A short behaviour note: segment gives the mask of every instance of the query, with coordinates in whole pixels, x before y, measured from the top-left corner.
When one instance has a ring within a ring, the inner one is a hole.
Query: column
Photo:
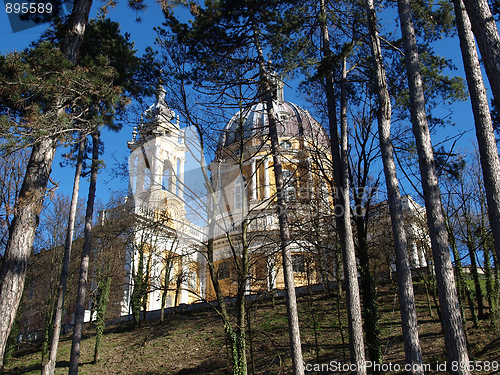
[[[170,162],[172,169],[170,173],[169,190],[174,194],[176,194],[177,180],[177,161],[178,159],[174,157],[173,160],[173,162],[174,163]]]
[[[183,158],[180,158],[179,172],[179,176],[178,183],[179,187],[178,194],[179,198],[183,199],[184,193],[184,171],[185,157],[181,157]]]
[[[151,174],[151,191],[156,190],[161,190],[162,186],[163,164],[163,160],[160,160],[158,151],[159,147],[155,144],[152,151],[148,157],[152,164],[151,169],[152,167]]]
[[[257,185],[256,166],[256,159],[254,158],[252,158],[251,163],[251,194],[252,194],[250,199],[254,201],[257,200]]]
[[[142,153],[140,152],[140,148],[136,149],[138,150],[136,158],[135,173],[136,183],[135,190],[135,194],[140,194],[143,190],[144,192],[144,184],[146,168]]]
[[[183,280],[181,284],[180,301],[181,304],[188,304],[189,302],[189,292],[188,292],[190,285],[190,277],[191,275],[189,267],[190,265],[190,260],[191,260],[189,255],[185,255],[182,260],[182,274]]]
[[[156,310],[160,309],[161,305],[161,276],[163,265],[163,257],[157,253],[153,253],[152,256],[151,273],[150,277],[151,283],[151,289],[149,296],[149,310]]]
[[[269,175],[269,161],[268,157],[265,157],[264,160],[264,195],[266,199],[270,197]]]
[[[305,189],[304,190],[301,186],[301,190],[307,195],[302,197],[311,200],[314,196],[314,187],[313,178],[312,165],[312,161],[311,157],[308,157],[307,162],[307,180]],[[319,190],[321,189],[321,185],[318,181],[318,185],[317,185]],[[321,197],[320,193],[315,197]]]
[[[247,275],[247,278],[245,284],[245,295],[250,295],[251,293],[251,284],[250,275]]]

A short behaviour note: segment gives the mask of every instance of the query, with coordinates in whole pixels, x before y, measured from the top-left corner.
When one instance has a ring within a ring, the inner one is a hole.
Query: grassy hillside
[[[170,374],[182,375],[195,374],[229,374],[225,342],[221,321],[213,311],[168,316],[162,325],[157,321],[147,321],[138,329],[132,330],[129,324],[123,323],[108,327],[103,342],[102,361],[93,365],[94,330],[89,328],[83,341],[80,374],[147,374],[151,375]],[[349,351],[345,343],[348,339],[345,302],[337,303],[337,297],[325,297],[323,293],[300,297],[299,302],[304,359],[309,363],[347,362]],[[248,335],[248,356],[249,374],[289,374],[291,363],[288,352],[288,338],[285,306],[283,300],[277,300],[274,307],[269,301],[255,302],[250,309],[250,325]],[[380,324],[385,364],[402,364],[404,358],[399,309],[395,285],[379,289]],[[425,296],[417,288],[419,328],[425,363],[434,365],[445,361],[445,351],[440,324],[435,315],[430,317]],[[471,360],[500,361],[500,330],[483,321],[478,328],[473,328],[471,322],[467,321],[469,348]],[[5,374],[40,374],[40,352],[38,346],[27,346],[22,348],[5,367]],[[64,337],[60,345],[56,374],[67,374],[71,337]],[[434,370],[429,373],[443,373]]]

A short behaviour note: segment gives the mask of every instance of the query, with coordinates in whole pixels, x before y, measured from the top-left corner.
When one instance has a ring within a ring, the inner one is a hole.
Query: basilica
[[[150,280],[147,311],[216,298],[214,287],[208,271],[210,265],[216,270],[218,282],[227,297],[236,295],[237,280],[242,274],[238,261],[245,250],[250,262],[244,274],[246,294],[266,293],[285,288],[279,248],[279,231],[273,163],[270,146],[266,105],[259,101],[237,112],[221,130],[212,160],[205,161],[207,154],[197,132],[186,127],[181,128],[179,118],[166,104],[164,94],[160,92],[154,105],[147,110],[129,142],[130,201],[133,206],[136,227],[128,248],[127,277],[122,304],[122,315],[129,314],[134,272],[140,267],[146,267]],[[277,90],[273,104],[276,116],[284,183],[284,195],[290,224],[293,272],[296,286],[316,285],[334,282],[342,278],[338,241],[335,231],[333,194],[329,137],[324,128],[303,108],[284,99],[282,86]],[[412,259],[414,267],[423,267],[421,251],[414,245]],[[207,257],[206,245],[209,240],[213,242],[213,257]],[[162,303],[162,297],[166,292],[167,298]],[[209,225],[211,216],[215,220]]]

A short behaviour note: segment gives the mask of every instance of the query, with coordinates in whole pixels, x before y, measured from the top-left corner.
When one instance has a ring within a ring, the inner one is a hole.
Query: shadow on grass
[[[24,374],[35,371],[35,372],[40,373],[41,371],[41,365],[39,364],[34,364],[24,367],[17,367],[7,370],[3,370],[5,371],[1,374],[8,375],[19,375]]]
[[[489,359],[490,361],[492,360],[496,360],[500,359],[500,339],[495,339],[489,343],[478,353],[477,353],[476,357],[480,358],[484,357]]]
[[[222,360],[207,360],[195,367],[183,369],[176,373],[171,374],[173,375],[191,375],[214,374],[230,374],[227,368],[227,363]]]

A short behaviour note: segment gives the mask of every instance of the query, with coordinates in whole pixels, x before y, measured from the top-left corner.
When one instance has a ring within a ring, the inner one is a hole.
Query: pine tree
[[[139,66],[140,60],[134,55],[133,44],[129,42],[128,37],[121,36],[118,24],[107,20],[102,21],[90,21],[86,34],[82,41],[83,51],[79,59],[79,65],[91,67],[100,64],[100,60],[106,57],[115,69],[117,74],[113,82],[125,89],[129,94],[136,95],[146,92],[134,79]],[[87,134],[92,129],[86,129],[76,135],[78,146],[75,169],[72,198],[69,215],[66,237],[64,258],[61,273],[50,350],[48,361],[42,363],[42,374],[49,375],[54,373],[59,338],[61,326],[62,310],[68,275],[69,263],[72,248],[75,217],[79,191],[79,184],[82,171],[82,167]],[[65,36],[60,34],[64,32],[58,28],[49,32],[43,37],[56,43]],[[106,121],[109,129],[114,130],[120,129],[113,121],[113,117],[108,114]]]
[[[475,5],[467,1],[465,2],[468,12],[466,12],[461,1],[455,0],[454,4],[461,49],[474,117],[477,138],[486,194],[490,225],[492,230],[497,257],[500,253],[500,163],[489,106],[473,35],[471,31],[471,23],[480,49],[492,89],[496,86],[494,80],[500,80],[500,70],[492,70],[500,68],[500,50],[496,51],[498,55],[492,56],[493,50],[500,47],[500,41],[494,20],[479,18],[479,12],[483,16],[489,8],[487,2],[482,0],[475,2]],[[489,45],[492,40],[485,41],[483,32],[496,38],[495,45]],[[498,92],[494,91],[496,101],[500,99],[500,86]],[[481,33],[477,30],[481,23]]]
[[[330,132],[330,139],[332,151],[334,174],[334,180],[338,198],[335,203],[340,209],[340,214],[336,214],[337,229],[339,233],[343,256],[345,283],[348,311],[348,317],[351,353],[351,360],[356,366],[356,374],[362,375],[366,373],[361,309],[355,251],[351,225],[351,216],[350,209],[347,146],[347,132],[345,120],[341,125],[341,131],[340,138],[337,127],[336,102],[332,70],[328,69],[325,79],[325,84]],[[328,29],[326,22],[325,2],[321,0],[320,5],[320,22],[323,59],[331,58]]]
[[[451,260],[448,241],[444,219],[431,139],[427,121],[419,58],[409,2],[401,0],[399,5],[404,7],[400,12],[401,25],[410,96],[412,125],[419,159],[419,165],[427,215],[427,220],[431,241],[440,304],[443,329],[449,364],[453,362],[458,363],[458,371],[450,370],[450,373],[463,374],[469,374],[468,365],[469,361],[463,324],[461,316]]]
[[[257,78],[259,89],[259,94],[256,100],[265,103],[271,147],[274,162],[273,166],[276,183],[278,215],[280,227],[280,245],[284,266],[287,294],[287,311],[289,319],[289,332],[294,372],[299,375],[304,372],[302,358],[290,250],[290,239],[286,206],[283,187],[283,177],[281,173],[281,161],[276,126],[277,120],[273,108],[274,83],[271,78],[273,71],[279,64],[269,62],[265,56],[272,45],[278,51],[283,36],[270,30],[278,30],[285,23],[281,15],[286,13],[285,9],[293,9],[291,2],[283,2],[275,1],[265,4],[252,1],[224,1],[216,3],[207,3],[205,8],[194,8],[195,19],[191,26],[181,24],[172,18],[168,20],[170,28],[177,33],[177,41],[183,44],[188,50],[186,56],[190,63],[195,64],[193,78],[201,86],[207,83],[229,82],[221,86],[232,87],[238,85],[255,84],[251,74],[254,73]],[[230,337],[240,334],[225,324],[226,334]],[[209,266],[212,282],[216,276],[216,270]],[[213,251],[213,244],[210,239],[207,245],[209,252]],[[251,73],[238,76],[234,73],[242,71]],[[279,52],[274,52],[272,56],[281,57]],[[242,314],[241,328],[244,324],[244,314]],[[209,227],[214,224],[209,220]],[[240,348],[235,351],[244,352]]]
[[[500,36],[498,32],[497,26],[489,5],[488,0],[465,0],[463,1],[469,21],[469,25],[475,36],[483,60],[486,73],[488,77],[496,104],[500,107]]]
[[[57,137],[49,136],[40,139],[33,147],[25,178],[18,202],[16,203],[15,214],[0,274],[0,321],[4,322],[0,329],[0,362],[2,362],[6,343],[22,294],[26,272],[27,263],[30,253],[50,173],[52,163],[58,142]],[[72,64],[76,62],[92,2],[91,0],[76,0],[67,28],[67,33],[63,41],[61,51]]]
[[[413,365],[411,374],[423,374],[422,361],[422,355],[420,345],[412,279],[407,247],[406,232],[404,228],[404,220],[403,211],[391,141],[391,104],[386,81],[378,32],[376,15],[373,0],[366,0],[366,4],[370,34],[371,46],[375,69],[375,79],[379,105],[377,114],[379,126],[379,137],[387,189],[390,214],[395,246],[396,268],[399,290],[400,308],[405,350],[406,363]]]

